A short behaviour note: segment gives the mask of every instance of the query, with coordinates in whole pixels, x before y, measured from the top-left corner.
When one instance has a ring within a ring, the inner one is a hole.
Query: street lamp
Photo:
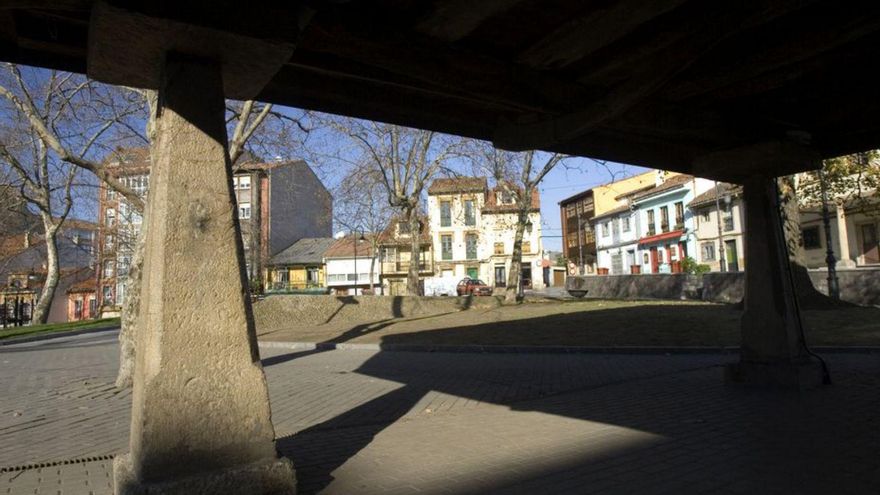
[[[357,295],[357,289],[358,285],[359,273],[357,267],[357,251],[358,243],[365,241],[364,231],[362,229],[360,237],[353,240],[354,244],[354,269],[355,273],[354,288],[354,295]],[[357,230],[353,230],[353,234],[357,234]]]
[[[820,168],[818,173],[820,182],[822,207],[823,224],[825,233],[827,277],[829,296],[834,299],[840,299],[839,281],[836,272],[836,259],[834,254],[830,229],[830,215],[828,206],[827,187],[824,169]]]
[[[719,183],[716,180],[715,185],[715,197],[716,209],[717,231],[719,242],[718,258],[719,260],[719,271],[723,272],[727,271],[726,268],[724,252],[723,235],[721,222],[720,193]]]

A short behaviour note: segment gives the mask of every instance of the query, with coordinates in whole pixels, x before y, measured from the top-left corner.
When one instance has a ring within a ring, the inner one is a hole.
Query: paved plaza
[[[827,356],[835,385],[801,394],[752,390],[723,386],[721,365],[736,358],[730,355],[470,354],[357,351],[294,351],[262,348],[279,449],[296,463],[299,493],[877,493],[880,475],[880,356],[874,354],[832,354]],[[127,451],[130,393],[113,388],[117,358],[115,331],[0,347],[0,494],[110,494],[112,456]]]

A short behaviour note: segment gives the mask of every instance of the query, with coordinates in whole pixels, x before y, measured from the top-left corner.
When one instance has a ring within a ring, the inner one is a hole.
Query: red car
[[[485,296],[492,295],[493,289],[480,280],[478,279],[465,278],[460,281],[457,286],[457,294],[460,296],[468,295]]]

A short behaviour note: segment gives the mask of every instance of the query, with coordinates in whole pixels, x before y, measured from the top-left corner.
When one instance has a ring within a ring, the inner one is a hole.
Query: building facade
[[[488,253],[486,247],[486,235],[487,230],[482,213],[488,188],[486,178],[463,177],[454,179],[436,179],[428,188],[428,210],[429,228],[433,249],[435,253],[436,271],[439,276],[461,278],[486,278],[488,272],[480,266],[488,261]]]
[[[435,275],[434,254],[432,247],[432,239],[428,217],[419,217],[419,232],[412,233],[408,223],[403,221],[398,216],[391,220],[386,228],[379,236],[378,242],[379,246],[380,278],[383,295],[405,295],[407,291],[407,278],[410,265],[414,262],[418,262],[418,272],[420,280]],[[417,235],[420,248],[417,259],[413,254],[411,248],[412,235]],[[425,292],[420,290],[420,294]]]
[[[709,266],[712,271],[739,271],[745,269],[744,208],[741,186],[723,183],[719,183],[693,199],[688,205],[694,216],[697,251],[690,256],[700,263]]]
[[[596,216],[593,190],[591,189],[565,199],[559,202],[561,219],[563,256],[574,269],[572,275],[592,273],[596,267],[597,250],[595,233],[592,226],[591,219]]]
[[[307,238],[301,239],[271,258],[265,269],[266,293],[285,292],[291,293],[308,292],[327,293],[326,267],[324,257],[325,253],[336,240],[328,237],[326,238]]]
[[[332,229],[332,198],[320,180],[304,161],[257,163],[244,160],[236,165],[232,186],[234,190],[248,277],[253,287],[263,288],[264,266],[269,259],[301,238],[312,237],[330,237]],[[142,216],[125,198],[101,183],[98,212],[100,225],[96,282],[102,314],[106,316],[118,316],[125,297],[125,284],[139,233],[143,222]],[[146,200],[149,188],[150,157],[148,148],[117,149],[105,162],[108,171],[123,184]]]
[[[377,255],[372,249],[371,235],[350,234],[339,238],[326,250],[324,258],[326,264],[327,286],[332,294],[341,296],[350,295],[360,295],[379,292],[381,282],[380,273],[382,267]]]
[[[514,194],[501,186],[489,190],[487,178],[471,177],[436,179],[428,189],[428,213],[431,236],[436,265],[435,276],[461,278],[467,277],[480,279],[492,286],[500,288],[506,287],[512,256],[517,220],[517,207]],[[543,276],[540,204],[538,192],[534,191],[530,199],[529,222],[524,233],[522,243],[522,282],[525,289],[545,283]]]

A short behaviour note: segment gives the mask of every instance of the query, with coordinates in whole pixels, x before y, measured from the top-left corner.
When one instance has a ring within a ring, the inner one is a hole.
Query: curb
[[[66,337],[111,330],[116,330],[120,328],[118,324],[113,326],[65,331],[43,333],[31,336],[17,337],[12,337],[0,340],[0,347],[4,346],[52,339]]]
[[[337,350],[363,350],[389,352],[421,352],[515,354],[735,354],[739,352],[739,346],[719,347],[680,347],[624,346],[612,347],[590,346],[518,346],[496,345],[437,345],[403,344],[340,343],[324,342],[319,343],[301,342],[258,341],[259,347],[303,351],[316,350],[320,351]],[[811,349],[817,352],[838,353],[880,353],[880,346],[818,346]]]

